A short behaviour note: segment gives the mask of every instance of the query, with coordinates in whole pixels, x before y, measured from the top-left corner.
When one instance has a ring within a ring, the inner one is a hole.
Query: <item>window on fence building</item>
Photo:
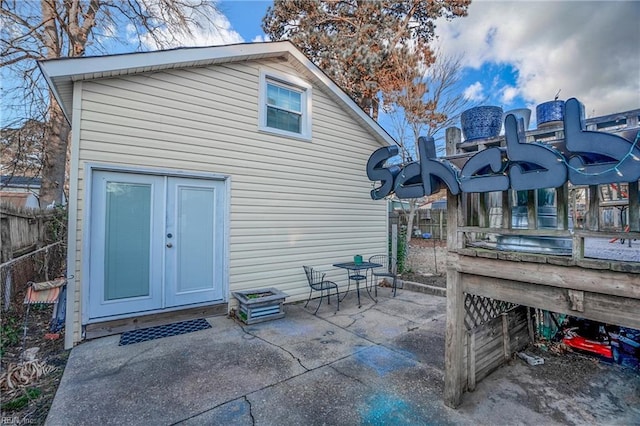
[[[299,79],[291,76],[277,75],[269,73],[261,73],[261,102],[260,129],[267,132],[307,139],[311,138],[311,86]]]

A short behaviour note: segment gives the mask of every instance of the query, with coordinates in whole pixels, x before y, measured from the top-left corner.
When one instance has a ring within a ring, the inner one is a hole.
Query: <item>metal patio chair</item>
[[[338,285],[336,283],[324,279],[326,274],[309,266],[303,266],[306,274],[310,289],[309,297],[305,305],[306,308],[311,298],[314,291],[320,291],[320,300],[314,314],[316,314],[322,302],[322,300],[326,295],[327,299],[327,304],[330,304],[330,289],[335,288],[337,303],[337,307],[336,311],[339,311],[339,306],[340,302]]]
[[[375,294],[377,298],[377,286],[376,279],[383,278],[392,278],[393,297],[396,297],[397,283],[397,259],[388,255],[374,255],[369,258],[369,262],[381,264],[383,266],[372,269],[372,279],[375,290]]]

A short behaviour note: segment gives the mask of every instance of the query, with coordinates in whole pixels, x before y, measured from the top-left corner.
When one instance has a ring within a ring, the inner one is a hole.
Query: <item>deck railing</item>
[[[449,246],[464,254],[517,259],[522,258],[544,260],[537,256],[553,257],[552,262],[567,264],[575,264],[602,269],[625,270],[639,265],[619,265],[625,261],[640,262],[640,247],[633,254],[616,258],[607,257],[608,249],[596,250],[590,248],[590,243],[597,239],[611,241],[612,247],[620,249],[624,246],[640,246],[640,207],[638,181],[633,182],[601,185],[580,186],[567,183],[555,189],[485,193],[464,193],[457,197],[449,196],[449,204],[455,203],[454,215],[449,217],[449,223],[454,218],[456,226],[450,226]],[[476,141],[462,142],[459,128],[449,128],[447,132],[447,159],[461,168],[472,155],[484,149],[496,146],[505,147],[505,136]],[[640,109],[586,120],[586,128],[620,135],[633,141],[640,130]],[[556,147],[564,145],[564,131],[561,125],[557,127],[526,131],[527,142],[540,142]],[[500,240],[513,240],[523,238],[523,246],[500,244]],[[489,254],[487,250],[509,251],[514,253],[507,255]],[[536,250],[536,242],[543,242],[548,245],[540,244]]]

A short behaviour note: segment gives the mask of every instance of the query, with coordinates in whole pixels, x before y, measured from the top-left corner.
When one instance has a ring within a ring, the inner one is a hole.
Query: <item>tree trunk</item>
[[[415,216],[417,204],[417,199],[409,199],[409,214],[407,220],[407,225],[406,242],[408,247],[413,234],[413,224]]]
[[[49,91],[49,119],[45,126],[44,145],[44,155],[42,167],[42,182],[40,190],[40,207],[45,207],[53,203],[60,204],[62,200],[62,195],[65,182],[65,169],[67,145],[67,141],[70,129],[61,109],[54,98],[53,93]],[[41,8],[43,20],[43,42],[46,49],[46,59],[57,58],[61,56],[61,45],[59,37],[57,24],[58,12],[56,8],[56,2],[41,0]]]
[[[374,97],[372,100],[371,107],[371,116],[373,119],[373,120],[377,122],[379,114],[379,104],[378,100]]]
[[[40,191],[40,206],[44,207],[53,203],[61,204],[65,181],[65,169],[67,148],[70,131],[70,127],[65,118],[61,109],[51,94],[51,102],[48,127],[45,133],[45,153],[43,161],[42,178],[42,183]]]

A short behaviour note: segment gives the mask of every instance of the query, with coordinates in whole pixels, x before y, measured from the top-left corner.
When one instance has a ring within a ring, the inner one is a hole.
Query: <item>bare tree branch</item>
[[[440,49],[434,49],[434,61],[427,70],[426,74],[422,75],[420,61],[414,61],[415,67],[405,69],[403,75],[403,85],[399,89],[389,93],[385,98],[386,104],[385,110],[389,116],[401,150],[401,158],[394,161],[405,163],[418,160],[419,154],[416,148],[418,139],[425,131],[427,136],[433,137],[446,127],[450,127],[468,103],[460,91],[454,91],[461,77],[461,57],[446,57]],[[408,229],[407,236],[407,244],[411,238],[414,216],[420,200],[409,198],[407,216]]]
[[[66,57],[84,56],[88,49],[108,51],[102,43],[107,33],[109,41],[130,42],[126,33],[114,34],[123,28],[132,28],[137,42],[137,48],[147,50],[152,47],[165,47],[177,42],[183,36],[192,34],[193,29],[214,25],[215,2],[204,0],[25,0],[16,1],[0,0],[0,51],[2,58],[0,65],[3,80],[9,81],[11,87],[3,87],[3,99],[11,99],[3,115],[3,130],[10,123],[23,127],[35,118],[45,126],[42,156],[29,157],[39,159],[43,182],[41,199],[46,205],[54,201],[60,202],[65,180],[65,167],[69,130],[69,126],[40,74],[36,64],[36,60]],[[18,146],[22,151],[29,147],[21,142]],[[11,171],[16,173],[25,172],[16,166]],[[150,46],[148,41],[152,41],[156,46]]]
[[[440,17],[464,16],[470,0],[432,0],[427,2],[418,0],[332,1],[276,0],[263,21],[263,30],[274,40],[288,39],[298,46],[311,60],[321,68],[371,116],[377,118],[380,94],[386,94],[396,90],[404,84],[402,74],[405,69],[414,67],[414,61],[427,65],[433,60],[429,44],[434,34],[434,20]]]

